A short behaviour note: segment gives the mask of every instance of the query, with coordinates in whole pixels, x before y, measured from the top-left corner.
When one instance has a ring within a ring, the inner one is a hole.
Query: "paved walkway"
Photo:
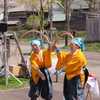
[[[86,57],[88,62],[87,67],[88,68],[90,73],[98,78],[99,87],[100,89],[100,53],[92,52],[87,52],[85,51],[84,53]],[[28,96],[29,87],[25,87],[27,88],[18,89],[8,90],[0,90],[0,100],[30,100]],[[63,80],[64,74],[60,75],[59,76],[59,80],[60,81],[56,82],[55,81],[56,78],[54,74],[53,76],[53,82],[54,96],[52,100],[63,100],[63,91],[62,93],[63,85]],[[15,65],[17,65],[18,61],[19,62],[16,58],[15,53],[15,47],[16,47],[15,43],[12,43],[11,46],[11,56],[9,60],[9,63]],[[24,42],[26,43],[21,43],[20,46],[23,53],[29,53],[31,50],[31,48],[28,43]],[[97,96],[92,93],[93,100],[100,100],[100,97]],[[58,44],[59,48],[60,47],[64,46],[64,44]],[[66,52],[70,50],[61,49],[62,51],[66,51]],[[42,100],[44,99],[41,99],[39,96],[38,100]],[[27,56],[24,56],[26,61],[27,57]],[[90,100],[90,98],[86,99],[89,100]],[[46,44],[45,46],[47,46]],[[0,62],[1,64],[1,60]]]

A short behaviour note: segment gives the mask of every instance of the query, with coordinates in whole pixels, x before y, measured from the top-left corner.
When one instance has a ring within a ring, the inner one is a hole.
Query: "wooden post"
[[[5,83],[7,86],[8,83],[8,79],[7,70],[8,66],[7,68],[7,62],[6,49],[6,37],[5,32],[2,36],[3,42],[3,64],[5,68]],[[6,22],[7,22],[8,18],[8,0],[4,0],[4,17],[3,21]]]
[[[56,82],[58,82],[58,75],[56,75]]]
[[[26,62],[24,58],[21,50],[19,44],[17,37],[15,33],[13,33],[15,41],[18,47],[22,60],[21,59],[22,63],[24,63],[27,70],[28,75],[30,76],[29,70],[27,69]]]
[[[5,75],[4,73],[5,81],[6,86],[8,83],[8,76],[7,69],[8,71],[7,61],[6,48],[6,37],[5,33],[3,33],[2,38],[2,46],[3,58],[3,63],[5,70],[4,71]]]

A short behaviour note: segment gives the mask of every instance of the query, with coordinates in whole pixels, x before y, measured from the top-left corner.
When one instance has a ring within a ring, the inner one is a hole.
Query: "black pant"
[[[38,100],[36,98],[32,98],[29,100]]]
[[[46,69],[42,69],[44,68],[40,69],[43,74],[44,74],[46,78],[47,79],[43,81],[41,78],[40,78],[37,84],[35,84],[31,76],[30,81],[30,86],[29,97],[33,99],[30,100],[36,100],[37,96],[38,98],[40,94],[41,96],[44,100],[51,100],[51,99],[53,95],[52,82],[51,75],[50,77],[50,72]]]
[[[38,100],[36,98],[32,98],[29,100]],[[48,100],[52,100],[50,99],[45,99]]]

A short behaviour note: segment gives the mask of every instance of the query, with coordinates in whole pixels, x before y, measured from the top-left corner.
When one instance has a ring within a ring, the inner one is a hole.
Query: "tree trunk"
[[[4,17],[3,21],[6,22],[8,21],[8,0],[4,0]]]
[[[89,11],[92,12],[92,8],[93,0],[89,0]]]
[[[50,11],[49,10],[50,16],[50,40],[52,43],[52,36],[53,32],[52,27],[53,27],[52,20],[52,16],[53,18],[52,13],[52,5],[53,1],[51,0]]]
[[[69,17],[69,0],[66,0],[66,20],[65,27],[66,31],[69,31],[69,24],[70,26]],[[65,46],[68,45],[68,35],[66,35],[65,38]]]
[[[42,2],[42,0],[40,0],[41,7],[40,8],[40,17],[41,15],[40,19],[41,17],[40,24],[40,30],[44,31],[44,10]]]

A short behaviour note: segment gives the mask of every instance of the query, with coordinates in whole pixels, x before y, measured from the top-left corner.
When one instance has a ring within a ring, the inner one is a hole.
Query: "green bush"
[[[19,31],[18,31],[17,36],[18,38],[22,38],[20,37],[25,34],[28,30],[21,30]]]
[[[9,30],[6,32],[9,34],[16,32],[17,31]]]
[[[85,37],[86,33],[86,31],[77,31],[77,37]]]

